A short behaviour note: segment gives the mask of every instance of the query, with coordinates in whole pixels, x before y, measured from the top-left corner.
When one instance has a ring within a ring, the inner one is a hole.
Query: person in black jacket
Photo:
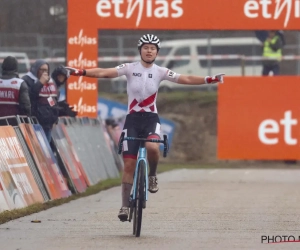
[[[5,58],[1,67],[2,69],[2,75],[0,78],[0,117],[21,115],[30,116],[31,114],[31,105],[30,101],[28,88],[27,84],[23,80],[19,78],[18,71],[18,63],[16,57],[9,56]]]
[[[26,82],[29,88],[30,97],[32,108],[32,116],[35,116],[37,118],[43,129],[49,142],[51,141],[51,132],[53,125],[57,122],[59,113],[58,98],[58,91],[57,87],[55,83],[50,81],[50,72],[49,65],[45,60],[39,59],[31,66],[30,71],[22,78]]]
[[[65,69],[66,68],[62,65],[56,68],[55,68],[51,75],[51,77],[56,84],[56,85],[58,89],[64,85],[70,76],[69,71]],[[58,101],[59,110],[59,114],[60,118],[62,116],[76,117],[78,113],[79,112],[74,111],[72,107],[64,100],[60,100],[62,101]],[[60,97],[60,92],[59,95]]]

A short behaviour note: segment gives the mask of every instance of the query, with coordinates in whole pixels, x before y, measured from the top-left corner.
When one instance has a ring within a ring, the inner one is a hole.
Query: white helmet
[[[156,36],[152,34],[146,34],[148,35],[144,35],[139,39],[138,44],[138,49],[140,50],[143,45],[146,44],[152,44],[156,46],[158,51],[161,47],[160,41],[157,36]]]

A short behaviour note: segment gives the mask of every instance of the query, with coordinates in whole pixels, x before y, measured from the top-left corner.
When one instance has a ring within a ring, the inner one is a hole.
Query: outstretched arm
[[[210,76],[203,77],[199,76],[187,75],[180,75],[178,79],[178,83],[180,84],[193,85],[198,85],[214,83],[219,83],[217,82],[223,83],[223,75],[225,74],[219,74],[212,77]]]
[[[77,69],[69,67],[65,67],[70,73],[70,75],[79,76],[85,76],[93,78],[114,78],[118,77],[118,73],[116,68],[101,68],[83,69]]]
[[[190,75],[180,75],[178,79],[178,83],[180,84],[195,85],[199,85],[207,83],[205,81],[205,77],[196,76]]]

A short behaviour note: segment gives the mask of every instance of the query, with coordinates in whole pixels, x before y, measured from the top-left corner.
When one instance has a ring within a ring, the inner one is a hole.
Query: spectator
[[[56,84],[50,81],[50,74],[49,65],[45,60],[39,59],[32,65],[30,71],[23,78],[26,82],[29,87],[30,98],[32,106],[32,116],[36,117],[41,125],[44,131],[48,141],[50,144],[51,138],[51,132],[53,125],[57,122],[59,113],[59,108],[57,103],[58,95],[58,90]]]
[[[68,70],[66,70],[63,66],[59,66],[52,72],[51,77],[55,83],[58,89],[65,84],[70,75]],[[64,100],[60,101],[58,101],[59,111],[59,116],[65,116],[76,117],[78,113],[79,112],[73,111],[73,107],[69,106],[69,104]],[[58,100],[60,95],[60,94],[58,90]]]
[[[9,116],[23,115],[30,116],[31,114],[31,106],[28,88],[27,84],[23,80],[19,78],[18,71],[18,63],[16,57],[9,56],[4,59],[2,66],[2,75],[0,78],[0,117]]]
[[[270,30],[272,31],[269,31],[267,39],[264,41],[263,48],[263,55],[264,59],[263,60],[263,69],[262,74],[263,76],[267,76],[272,72],[274,76],[275,75],[279,75],[280,73],[280,62],[282,57],[282,53],[283,43],[279,35],[277,35],[275,30]]]

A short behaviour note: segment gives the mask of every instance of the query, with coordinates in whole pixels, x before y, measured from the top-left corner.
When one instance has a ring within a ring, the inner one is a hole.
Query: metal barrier
[[[73,193],[80,193],[85,191],[88,186],[93,185],[103,180],[111,178],[115,178],[119,176],[119,170],[114,157],[115,152],[111,145],[112,141],[105,128],[101,120],[86,118],[60,118],[58,124],[53,126],[52,135],[52,142],[49,144],[45,134],[37,119],[33,117],[19,116],[9,116],[5,117],[0,117],[0,211],[24,207],[37,202],[43,202],[70,196]]]
[[[27,162],[32,174],[35,181],[43,197],[44,201],[48,201],[50,200],[50,196],[45,186],[41,176],[38,170],[37,163],[34,158],[32,153],[29,148],[24,136],[18,124],[25,123],[32,123],[33,121],[37,121],[35,117],[30,118],[26,116],[8,116],[4,117],[0,117],[0,124],[2,125],[13,126],[14,130],[19,141],[25,156]]]
[[[4,195],[6,198],[7,204],[10,209],[22,207],[27,206],[33,204],[37,202],[43,202],[44,198],[29,166],[26,157],[14,128],[11,126],[5,126],[0,128],[0,159],[1,163],[0,174],[0,184],[3,190],[5,190]]]
[[[58,124],[53,127],[52,132],[52,138],[65,165],[67,170],[68,175],[72,181],[73,185],[75,188],[76,193],[80,193],[85,191],[87,187],[88,183],[85,172],[82,168],[81,163],[78,158],[75,151],[73,149],[72,143],[68,135],[64,124]]]
[[[60,118],[59,124],[60,123],[66,124],[66,129],[70,137],[70,139],[81,162],[87,176],[92,185],[102,180],[110,178],[115,178],[119,176],[119,172],[114,160],[112,153],[108,147],[107,142],[104,136],[105,131],[104,131],[100,120],[96,119],[82,118]]]
[[[23,150],[28,164],[35,180],[40,190],[42,195],[43,195],[44,201],[49,201],[50,199],[49,193],[48,193],[44,184],[42,180],[42,178],[36,167],[37,163],[35,162],[32,154],[30,151],[22,133],[19,127],[15,127],[14,129],[17,135]]]

